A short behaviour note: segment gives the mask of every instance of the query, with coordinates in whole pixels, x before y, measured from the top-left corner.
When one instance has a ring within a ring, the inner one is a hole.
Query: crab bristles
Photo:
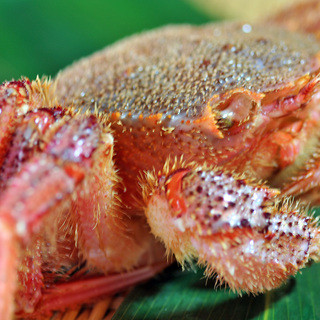
[[[207,166],[198,166],[194,163],[186,165],[182,160],[168,161],[163,171],[157,175],[147,174],[147,182],[143,190],[146,207],[146,214],[153,233],[163,241],[168,251],[173,253],[182,265],[198,258],[198,264],[206,266],[206,274],[209,276],[216,272],[220,281],[227,283],[232,290],[256,293],[271,289],[280,285],[287,277],[296,273],[298,269],[302,268],[310,258],[316,259],[319,242],[316,223],[312,218],[307,216],[303,208],[291,204],[290,200],[285,200],[280,197],[278,190],[268,188],[263,184],[233,173],[225,172],[220,168],[215,168]],[[169,163],[173,164],[174,170],[169,170]]]

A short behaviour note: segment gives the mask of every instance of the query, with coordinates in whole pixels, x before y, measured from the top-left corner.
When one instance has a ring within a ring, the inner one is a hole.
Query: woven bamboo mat
[[[45,320],[110,320],[128,293],[128,291],[118,294],[114,296],[110,296],[103,299],[94,304],[90,305],[80,306],[74,309],[61,312],[56,312],[50,317]]]

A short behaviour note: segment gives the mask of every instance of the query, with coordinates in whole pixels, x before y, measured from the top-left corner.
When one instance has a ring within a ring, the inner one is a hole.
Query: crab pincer
[[[174,254],[177,260],[183,265],[192,263],[195,258],[200,265],[206,266],[206,272],[208,276],[216,274],[218,284],[226,283],[233,291],[257,293],[272,289],[278,286],[291,275],[293,275],[309,261],[319,259],[320,240],[319,231],[316,225],[316,220],[307,215],[306,210],[301,207],[281,198],[278,190],[269,188],[252,180],[246,179],[244,175],[232,174],[222,169],[192,164],[187,165],[182,162],[176,161],[173,170],[169,172],[165,169],[157,176],[153,174],[147,174],[147,182],[143,191],[146,204],[145,212],[153,233],[163,241],[169,253]]]

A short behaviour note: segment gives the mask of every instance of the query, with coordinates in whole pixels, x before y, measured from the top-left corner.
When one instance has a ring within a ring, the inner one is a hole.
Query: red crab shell
[[[213,204],[208,199],[210,193],[218,193],[214,188],[203,194],[204,186],[198,181],[194,182],[202,197],[184,193],[189,175],[184,175],[188,163],[195,161],[202,169],[192,167],[191,171],[206,172],[217,166],[228,172],[243,174],[248,178],[265,179],[272,184],[280,186],[288,181],[316,148],[315,137],[319,122],[319,45],[314,37],[290,32],[277,28],[237,23],[199,26],[171,26],[126,39],[75,64],[59,74],[57,78],[57,95],[60,103],[91,109],[97,108],[108,114],[115,141],[115,162],[125,186],[121,195],[127,209],[133,216],[141,204],[140,182],[139,175],[146,170],[153,170],[161,176],[157,182],[157,174],[147,179],[153,187],[143,187],[147,206],[146,213],[152,232],[164,242],[168,250],[172,250],[181,263],[195,256],[208,267],[208,274],[215,270],[235,290],[240,287],[245,291],[258,292],[281,283],[281,278],[293,273],[306,257],[298,248],[306,248],[306,244],[311,242],[309,258],[317,256],[317,240],[310,240],[302,230],[299,234],[303,238],[287,247],[286,264],[272,270],[264,262],[246,257],[243,253],[252,249],[235,247],[238,252],[225,249],[238,243],[248,243],[250,239],[257,243],[266,240],[262,226],[273,225],[268,215],[275,216],[275,211],[288,212],[288,229],[292,227],[291,217],[296,211],[289,206],[277,207],[272,200],[272,208],[263,215],[259,233],[250,233],[254,222],[249,222],[239,214],[235,220],[243,222],[238,231],[220,225],[218,229],[210,219],[221,219],[221,213],[206,216],[209,207],[219,207],[219,199]],[[270,237],[275,247],[291,241],[286,236],[293,233],[287,230],[287,234]],[[242,205],[240,200],[238,205],[224,205],[224,211],[241,212]],[[271,192],[265,199],[275,199],[277,191]],[[221,243],[222,252],[211,244]],[[261,190],[261,186],[253,184],[254,190]],[[256,213],[256,208],[248,206],[248,210]],[[262,247],[256,251],[268,255]],[[233,265],[232,274],[227,271],[229,266]],[[215,252],[212,256],[203,252]],[[299,262],[292,263],[300,255]],[[263,274],[270,274],[266,280]],[[262,207],[269,207],[262,202]],[[253,270],[258,270],[252,277]]]
[[[171,26],[129,38],[88,58],[84,59],[60,73],[57,79],[57,97],[61,103],[92,109],[96,106],[111,116],[110,121],[114,130],[116,162],[129,193],[136,193],[136,177],[141,170],[160,170],[168,157],[183,156],[187,161],[192,160],[218,165],[223,165],[232,170],[244,172],[259,178],[269,179],[283,169],[293,164],[300,154],[304,152],[308,140],[313,135],[319,120],[318,101],[319,45],[312,36],[295,34],[276,28],[236,23],[226,23],[218,25],[213,24],[197,27],[187,26]]]
[[[49,251],[45,240],[38,245],[38,234],[47,240],[46,228],[38,228],[25,254],[20,252],[20,289],[17,295],[24,313],[37,308],[37,302],[45,310],[50,309],[50,299],[41,301],[41,285],[51,286],[57,278],[48,276],[50,266],[55,273],[85,261],[91,272],[104,273],[126,270],[165,258],[155,256],[154,239],[149,232],[148,222],[154,235],[161,238],[169,252],[173,251],[181,263],[192,258],[199,258],[200,263],[208,265],[208,275],[216,269],[232,289],[257,293],[279,285],[282,281],[305,265],[309,259],[317,259],[319,255],[319,233],[314,221],[310,220],[300,208],[280,203],[279,192],[256,182],[252,178],[264,179],[279,185],[288,181],[290,172],[295,172],[306,159],[303,153],[311,154],[315,148],[314,136],[319,123],[319,45],[314,37],[290,32],[276,28],[237,23],[226,23],[218,25],[210,24],[198,27],[188,26],[170,26],[129,38],[78,62],[60,73],[54,82],[56,89],[54,96],[41,95],[28,81],[26,92],[30,93],[29,110],[23,113],[26,104],[15,101],[21,116],[29,126],[33,117],[42,119],[44,113],[59,110],[63,121],[59,122],[60,114],[41,134],[42,125],[36,126],[43,147],[33,151],[36,157],[40,155],[48,157],[47,163],[54,161],[76,187],[62,198],[64,219],[61,225],[57,223],[57,246],[51,248],[52,232],[48,235]],[[253,197],[258,195],[259,202],[252,201],[244,213],[240,210],[248,197],[224,206],[223,197],[213,200],[208,199],[210,192],[217,192],[226,185],[241,194],[248,189]],[[16,194],[11,187],[28,167],[24,166],[14,178],[10,176],[4,185],[10,197],[0,199],[1,210],[21,195],[21,187]],[[91,154],[76,162],[74,142],[84,135]],[[15,135],[8,125],[6,135],[13,135],[12,141],[25,142],[24,120],[14,129],[23,133]],[[26,303],[33,273],[35,267],[37,287],[36,294]],[[214,187],[202,186],[203,181],[212,180],[212,174],[223,178],[223,184]],[[17,146],[6,141],[0,155],[15,153]],[[225,209],[233,224],[210,212]],[[107,163],[113,168],[113,161],[117,172],[112,170],[111,179],[104,167]],[[10,105],[10,95],[7,90],[2,103]],[[102,205],[104,211],[111,214],[98,219]],[[265,244],[275,250],[271,256],[265,248]],[[66,237],[59,239],[64,230],[68,230]],[[75,254],[69,247],[70,243],[76,247]],[[129,237],[134,246],[125,245]],[[50,214],[45,222],[56,217]],[[113,247],[106,244],[111,238]],[[46,272],[43,285],[42,271]],[[21,284],[27,284],[26,293]],[[117,247],[122,249],[117,257]],[[257,275],[250,276],[258,268]],[[276,258],[269,262],[268,256]],[[68,298],[65,290],[63,297]]]

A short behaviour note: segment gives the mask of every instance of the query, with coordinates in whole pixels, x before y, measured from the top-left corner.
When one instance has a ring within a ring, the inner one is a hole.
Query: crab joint
[[[216,272],[221,280],[229,285],[232,290],[256,293],[275,288],[291,275],[293,275],[311,259],[319,260],[319,238],[316,220],[308,217],[303,207],[291,205],[290,200],[282,199],[278,194],[278,190],[271,189],[262,184],[235,173],[231,173],[219,168],[205,166],[187,165],[190,170],[184,169],[187,164],[183,163],[182,169],[174,171],[169,175],[165,184],[166,188],[164,194],[161,183],[150,193],[146,203],[145,213],[153,233],[162,240],[166,247],[168,253],[173,253],[178,261],[183,266],[196,258],[201,265],[207,265],[206,274],[209,276]],[[176,215],[172,208],[181,213]],[[165,168],[164,173],[169,171]]]
[[[166,184],[166,194],[168,201],[172,208],[177,214],[178,215],[182,214],[186,212],[187,208],[184,197],[183,196],[181,192],[182,182],[183,177],[191,170],[187,169],[180,169],[168,177]]]

